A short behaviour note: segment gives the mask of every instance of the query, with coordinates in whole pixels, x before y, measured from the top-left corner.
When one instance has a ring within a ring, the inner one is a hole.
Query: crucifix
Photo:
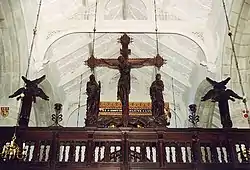
[[[129,102],[130,86],[131,82],[130,77],[130,73],[132,68],[140,68],[146,66],[155,66],[159,68],[165,63],[164,59],[158,54],[153,58],[129,58],[129,55],[131,55],[131,49],[128,48],[128,46],[131,42],[131,38],[125,33],[118,39],[119,44],[120,42],[122,47],[120,50],[120,55],[117,59],[113,59],[95,58],[93,54],[85,63],[92,69],[96,67],[107,67],[113,69],[118,69],[120,73],[120,77],[118,81],[117,92],[117,100],[120,100],[122,105],[122,123],[124,127],[128,127],[129,117]]]

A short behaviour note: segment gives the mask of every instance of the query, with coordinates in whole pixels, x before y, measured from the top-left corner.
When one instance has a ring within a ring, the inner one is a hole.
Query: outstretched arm
[[[154,66],[155,64],[155,59],[153,58],[143,58],[139,59],[141,58],[138,58],[134,59],[129,59],[129,63],[131,64],[131,68],[140,68],[146,66]]]
[[[90,57],[86,62],[85,60],[85,64],[89,66],[90,68],[101,67],[107,67],[113,69],[118,69],[118,64],[119,64],[117,59],[107,59],[99,58],[99,59],[92,57]]]
[[[118,64],[119,66],[118,61],[117,59],[96,59],[99,61],[98,66],[101,67],[107,67],[111,69],[118,69]]]

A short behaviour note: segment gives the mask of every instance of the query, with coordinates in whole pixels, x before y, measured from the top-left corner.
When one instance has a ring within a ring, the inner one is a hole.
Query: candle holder
[[[26,151],[25,147],[25,143],[23,143],[23,148],[20,148],[16,142],[16,135],[14,134],[12,138],[11,142],[6,142],[6,143],[3,147],[2,151],[0,155],[3,161],[13,160],[17,159],[19,160],[24,159],[26,155],[25,152]]]
[[[63,126],[58,123],[61,122],[63,120],[61,112],[62,110],[62,104],[60,103],[56,103],[54,106],[55,114],[52,114],[52,121],[53,121],[55,122],[51,125],[54,126],[61,127]]]
[[[199,115],[196,115],[197,107],[197,105],[195,104],[191,104],[190,106],[189,104],[189,109],[190,113],[188,121],[192,123],[193,127],[197,127],[197,123],[199,122]]]

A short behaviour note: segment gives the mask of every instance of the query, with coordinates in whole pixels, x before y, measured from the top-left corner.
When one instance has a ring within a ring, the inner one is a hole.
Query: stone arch
[[[212,125],[213,115],[216,105],[217,104],[209,101],[201,102],[201,97],[205,95],[211,88],[212,90],[212,85],[210,84],[205,80],[203,80],[198,87],[195,96],[195,103],[197,106],[197,113],[200,117],[200,119],[199,126],[205,128],[210,128]]]
[[[22,11],[22,6],[20,0],[16,0],[15,3],[12,1],[1,1],[0,6],[0,16],[2,20],[0,22],[1,26],[3,29],[0,33],[0,83],[0,105],[10,107],[9,113],[9,117],[0,120],[0,125],[16,125],[17,120],[17,116],[19,112],[20,103],[13,99],[9,99],[8,96],[16,90],[23,84],[21,78],[21,76],[24,72],[25,67],[26,69],[27,63],[28,49],[27,36],[25,31],[26,27],[25,26],[24,17]]]
[[[170,30],[166,32],[164,32],[164,34],[169,35],[177,35],[188,39],[194,43],[200,48],[202,55],[199,56],[205,56],[205,62],[209,61],[208,60],[208,51],[203,42],[194,36],[189,33],[179,30],[172,31]],[[49,58],[47,58],[49,55],[50,50],[53,45],[54,45],[62,39],[75,34],[86,34],[86,32],[76,31],[70,31],[66,33],[63,33],[54,38],[51,44],[46,48],[43,59],[45,61],[49,60]],[[89,44],[87,43],[84,45],[86,46]],[[118,32],[114,32],[115,35]],[[112,32],[109,33],[112,34]]]
[[[35,118],[36,126],[42,127],[45,126],[49,126],[52,124],[51,117],[51,116],[54,112],[54,101],[57,101],[57,97],[54,94],[52,86],[50,82],[46,79],[41,83],[39,87],[43,89],[43,90],[50,98],[50,100],[48,101],[46,101],[40,98],[37,98],[37,102],[33,104],[33,110]]]

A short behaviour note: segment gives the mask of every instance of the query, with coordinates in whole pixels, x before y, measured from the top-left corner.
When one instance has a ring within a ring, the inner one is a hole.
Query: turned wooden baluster
[[[204,145],[205,159],[206,163],[209,163],[210,162],[208,150],[209,146],[210,145],[206,144]]]
[[[44,154],[45,149],[46,145],[44,141],[42,141],[39,149],[39,162],[43,162]],[[31,150],[31,147],[30,148]]]
[[[29,161],[30,156],[30,152],[32,144],[31,146],[31,142],[26,141],[25,144],[26,142],[26,149],[27,147],[26,154],[24,160],[24,161],[29,162],[30,160]],[[32,161],[37,161],[38,163],[39,159],[40,150],[40,146],[39,144],[37,152],[37,156],[35,157],[34,153],[33,156],[31,160]]]
[[[87,147],[86,149],[87,143],[84,141],[83,141],[79,143],[80,147],[79,154],[79,158],[80,162],[85,162],[86,160],[86,153]]]
[[[193,162],[192,161],[192,156],[191,147],[191,143],[190,142],[186,142],[185,145],[186,158],[186,162],[189,163]]]
[[[225,158],[226,160],[225,156],[227,155],[224,155],[224,153],[223,149],[224,143],[222,142],[221,141],[219,146],[220,150],[221,160],[222,162],[220,163],[226,163]]]

